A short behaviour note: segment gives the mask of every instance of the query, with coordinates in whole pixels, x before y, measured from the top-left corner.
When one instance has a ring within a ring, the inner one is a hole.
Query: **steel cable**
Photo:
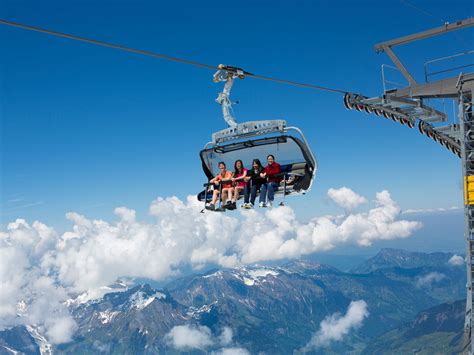
[[[217,66],[210,65],[203,63],[161,54],[129,47],[92,39],[59,32],[9,21],[3,20],[0,19],[0,24],[11,26],[37,32],[49,34],[55,36],[66,38],[88,43],[112,48],[162,59],[212,70],[220,70]],[[252,77],[256,79],[297,86],[318,90],[346,94],[348,91],[310,84],[292,81],[259,75],[248,73],[246,73],[245,77]]]

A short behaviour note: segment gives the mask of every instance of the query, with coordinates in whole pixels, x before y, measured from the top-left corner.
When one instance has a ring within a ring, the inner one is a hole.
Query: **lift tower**
[[[467,294],[464,333],[464,353],[474,354],[474,317],[473,313],[474,261],[474,122],[473,111],[474,77],[473,62],[448,69],[431,72],[426,69],[429,65],[452,59],[458,59],[462,56],[474,55],[474,51],[469,51],[452,56],[433,60],[425,63],[425,83],[417,82],[394,52],[394,47],[423,39],[474,26],[474,17],[451,24],[447,23],[440,27],[385,42],[375,45],[376,52],[386,52],[396,67],[382,66],[382,75],[384,87],[383,96],[370,98],[351,93],[344,94],[344,103],[347,109],[354,109],[381,116],[412,128],[418,125],[419,131],[448,149],[461,158],[464,184],[464,204],[467,280]],[[436,109],[430,103],[438,99],[450,99],[457,103],[458,113],[449,123],[447,113]],[[395,85],[393,81],[386,80],[386,70],[390,68],[399,71],[409,85],[388,89],[387,85]],[[432,81],[431,79],[436,74],[445,75],[442,79]]]

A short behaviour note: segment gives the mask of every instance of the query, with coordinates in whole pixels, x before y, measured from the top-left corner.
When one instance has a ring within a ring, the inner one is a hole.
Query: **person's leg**
[[[233,197],[234,197],[232,206],[235,210],[236,206],[236,203],[242,190],[245,188],[241,187],[236,187],[234,191],[234,195]]]
[[[262,183],[260,190],[259,202],[261,203],[265,203],[266,201],[267,187],[267,183],[263,184]]]
[[[224,188],[222,192],[222,202],[225,206],[226,203],[231,203],[232,201],[232,188]]]
[[[233,197],[233,201],[236,202],[237,202],[238,199],[240,195],[240,192],[242,188],[237,186],[234,188]]]
[[[253,185],[252,186],[250,190],[250,202],[253,206],[255,203],[255,202],[257,191],[257,185],[255,184]]]
[[[278,184],[272,182],[268,184],[268,200],[269,202],[273,202],[274,200],[274,196],[275,192],[278,188]]]
[[[246,186],[245,184],[244,191],[244,204],[248,204],[249,202],[250,197],[250,193],[251,187],[250,189],[250,184],[249,182]]]
[[[211,204],[215,205],[217,201],[219,193],[219,191],[218,190],[214,190],[213,193],[213,197],[211,203]]]

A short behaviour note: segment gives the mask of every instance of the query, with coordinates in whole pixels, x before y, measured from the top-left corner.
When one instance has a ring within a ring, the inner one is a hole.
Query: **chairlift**
[[[236,160],[241,159],[245,168],[251,169],[253,159],[259,159],[265,167],[267,157],[270,153],[275,156],[275,161],[281,165],[281,183],[274,195],[283,197],[283,205],[286,196],[302,195],[310,191],[317,169],[317,163],[313,153],[310,148],[302,131],[296,127],[288,126],[286,120],[272,120],[250,121],[238,124],[232,114],[230,92],[235,78],[243,79],[247,73],[242,69],[223,65],[219,65],[219,69],[214,75],[214,82],[225,82],[224,90],[220,93],[216,101],[221,105],[224,119],[230,127],[212,134],[212,140],[206,144],[200,153],[203,171],[208,181],[215,177],[219,172],[218,163],[222,161],[226,164],[227,169],[232,171]],[[213,189],[221,188],[207,182],[204,185],[205,189],[198,194],[197,199],[205,204],[212,199]],[[224,211],[220,204],[216,211]]]

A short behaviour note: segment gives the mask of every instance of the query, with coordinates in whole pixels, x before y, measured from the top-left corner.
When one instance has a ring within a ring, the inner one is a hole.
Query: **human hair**
[[[269,157],[273,157],[272,158],[274,161],[275,159],[274,155],[270,154],[267,156],[267,160]]]
[[[236,159],[234,166],[234,171],[235,169],[234,175],[237,175],[241,173],[242,172],[243,172],[244,167],[243,164],[242,160],[238,159],[237,161]],[[241,171],[239,171],[237,167],[237,163],[240,162],[241,166]]]
[[[254,163],[258,165],[259,169],[263,169],[263,167],[259,159],[253,159],[252,166],[252,168]]]
[[[226,168],[226,166],[225,162],[222,161],[218,163],[218,168],[221,164],[225,166],[223,167]]]

